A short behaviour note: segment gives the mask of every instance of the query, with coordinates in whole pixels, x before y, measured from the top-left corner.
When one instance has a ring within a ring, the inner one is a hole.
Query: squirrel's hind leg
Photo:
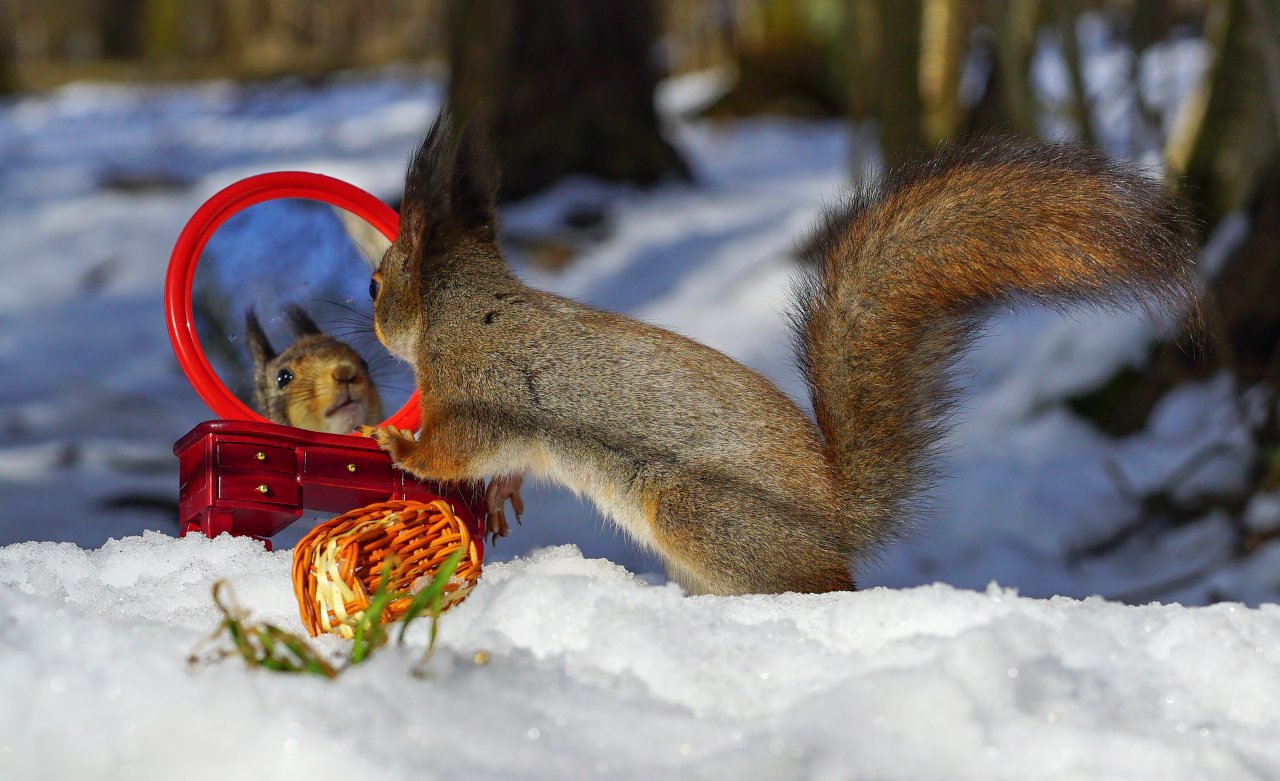
[[[815,593],[855,589],[847,555],[829,542],[820,531],[825,525],[818,519],[805,518],[804,504],[793,497],[739,494],[721,503],[719,494],[702,484],[668,487],[647,503],[655,544],[667,566],[668,576],[691,594],[729,595],[794,592]]]
[[[679,561],[663,556],[664,565],[668,580],[676,583],[682,588],[687,596],[694,596],[715,593],[690,569]]]

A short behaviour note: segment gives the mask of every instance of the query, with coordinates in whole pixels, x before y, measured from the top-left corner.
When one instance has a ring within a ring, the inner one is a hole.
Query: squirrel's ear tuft
[[[246,335],[254,365],[255,372],[259,371],[268,363],[276,357],[277,353],[271,345],[253,309],[249,309],[246,315]]]
[[[496,196],[500,171],[477,113],[460,120],[451,106],[445,105],[440,111],[424,140],[414,153],[407,173],[401,214],[402,236],[411,251],[415,253],[435,244],[446,245],[465,233],[488,241],[496,238]]]
[[[295,304],[291,304],[286,309],[286,313],[295,332],[299,337],[311,335],[318,335],[323,333],[314,321],[303,308]]]
[[[473,112],[458,132],[451,181],[451,214],[467,229],[484,231],[489,239],[496,238],[496,200],[499,181],[499,167],[485,128],[484,122],[479,112]]]

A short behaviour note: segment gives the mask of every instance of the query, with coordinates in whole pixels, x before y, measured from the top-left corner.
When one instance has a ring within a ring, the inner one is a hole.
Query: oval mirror
[[[396,232],[396,213],[369,194],[326,176],[285,172],[252,177],[223,190],[196,212],[175,249],[166,284],[166,305],[176,353],[195,389],[219,417],[268,421],[313,431],[349,433],[360,424],[385,424],[417,429],[418,405],[410,367],[390,356],[374,336],[368,287],[371,272]]]

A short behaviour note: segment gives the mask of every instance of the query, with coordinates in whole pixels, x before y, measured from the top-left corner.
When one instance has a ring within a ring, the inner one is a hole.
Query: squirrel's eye
[[[278,371],[277,378],[278,387],[282,389],[294,380],[294,375],[289,369],[285,368]]]
[[[371,299],[376,301],[380,287],[379,282],[375,279],[371,279],[369,288],[369,292]]]

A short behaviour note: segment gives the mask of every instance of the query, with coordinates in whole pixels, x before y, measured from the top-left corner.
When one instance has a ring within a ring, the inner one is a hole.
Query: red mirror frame
[[[177,359],[197,394],[219,418],[269,422],[234,396],[213,370],[201,346],[194,323],[192,297],[195,274],[199,258],[210,238],[229,218],[244,209],[267,200],[298,198],[319,201],[348,211],[364,219],[391,241],[398,235],[399,215],[375,196],[341,180],[315,173],[288,171],[259,174],[237,181],[209,198],[191,217],[179,235],[169,262],[165,283],[165,307],[168,332]],[[419,395],[416,388],[403,407],[382,424],[417,431],[420,421]]]

